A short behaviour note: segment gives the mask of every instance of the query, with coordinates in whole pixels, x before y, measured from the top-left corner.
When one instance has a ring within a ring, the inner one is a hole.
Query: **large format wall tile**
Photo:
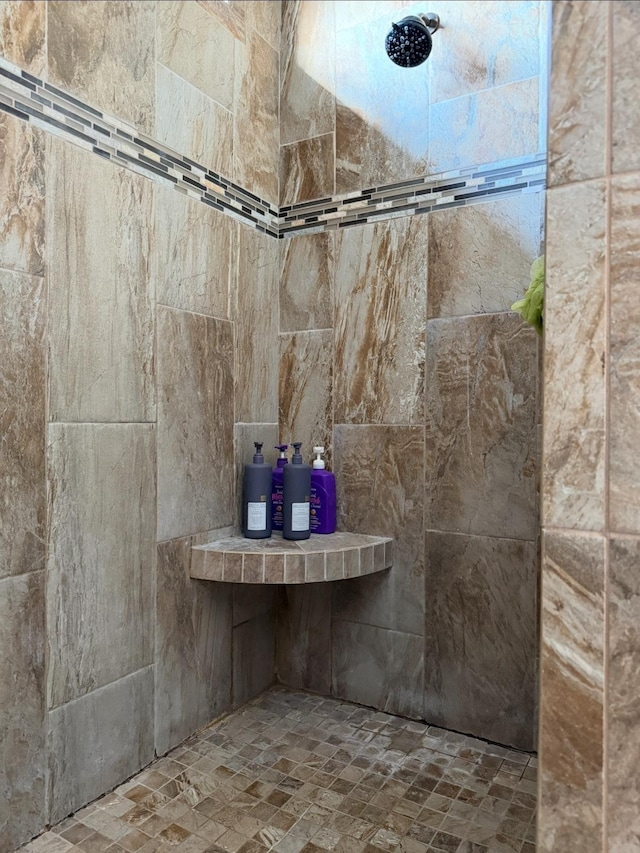
[[[280,242],[280,291],[279,296],[280,318],[280,332],[290,332],[313,329],[333,328],[334,234],[326,232],[310,235],[302,234]]]
[[[233,364],[233,331],[231,323],[195,314],[159,307],[158,315],[158,541],[167,540],[233,524]]]
[[[45,330],[46,310],[43,279],[20,273],[0,271],[0,401],[0,519],[0,578],[44,569],[46,493],[44,447],[45,441]]]
[[[277,205],[278,199],[279,132],[278,115],[278,72],[279,54],[259,35],[250,30],[245,45],[236,45],[234,169],[235,182]]]
[[[335,186],[334,169],[334,141],[333,134],[325,134],[281,147],[280,162],[280,205],[287,205],[333,195]]]
[[[91,105],[130,122],[144,132],[153,133],[154,123],[155,55],[155,6],[173,6],[173,3],[157,4],[148,0],[139,0],[67,2],[63,0],[50,0],[47,4],[47,42],[49,81],[84,99]]]
[[[431,213],[428,219],[429,235],[428,270],[428,316],[433,317],[507,311],[515,300],[520,299],[529,284],[531,263],[541,254],[541,244],[544,221],[544,192],[517,196],[482,204],[462,207]]]
[[[47,256],[49,267],[49,345],[50,421],[146,421],[155,419],[153,285],[150,272],[150,255],[153,185],[143,178],[109,164],[76,147],[48,137],[49,195],[47,225]]]
[[[613,25],[611,57],[613,81],[612,110],[612,166],[614,173],[640,169],[640,154],[633,140],[637,139],[640,132],[640,117],[636,100],[637,82],[640,72],[640,62],[638,52],[640,41],[640,10],[635,3],[628,0],[616,0],[611,4]],[[599,15],[599,19],[604,30],[603,16]]]
[[[283,36],[280,61],[281,94],[280,99],[280,135],[281,145],[333,132],[335,125],[335,54],[334,3],[310,3],[299,0],[286,0],[282,5],[282,30]]]
[[[438,172],[528,155],[539,149],[539,102],[538,79],[532,78],[434,104],[429,110],[429,163],[431,171]]]
[[[609,600],[608,679],[609,719],[608,746],[608,838],[610,851],[631,851],[637,846],[640,835],[640,787],[637,770],[640,759],[640,746],[637,735],[640,718],[638,703],[640,686],[640,586],[638,575],[640,560],[640,539],[614,539],[611,543]]]
[[[331,611],[332,584],[319,583],[315,584],[295,584],[282,587],[277,616],[276,661],[278,679],[287,686],[305,689],[324,695],[330,695],[332,690],[331,675],[331,638],[332,634]]]
[[[335,317],[335,423],[420,423],[423,418],[424,392],[424,362],[427,262],[427,226],[423,217],[407,217],[378,224],[362,226],[339,235],[336,242]]]
[[[427,414],[425,511],[427,528],[439,530],[522,539],[535,539],[537,527],[536,463],[535,459],[537,414],[536,395],[538,353],[536,333],[513,314],[496,314],[463,319],[431,320],[427,325]]]
[[[590,0],[567,0],[553,4],[551,78],[549,106],[549,186],[603,176],[605,168],[606,99],[606,47],[609,27],[608,16],[602,12],[607,4],[595,3]]]
[[[424,719],[434,724],[526,750],[535,749],[534,719],[536,687],[535,683],[537,596],[537,549],[535,543],[429,532],[426,543],[425,622],[425,672]]]
[[[11,852],[40,831],[47,821],[45,813],[45,683],[45,627],[44,572],[0,580],[0,733],[0,849]]]
[[[244,42],[247,28],[247,11],[251,3],[246,0],[243,2],[229,2],[229,0],[195,0],[199,5],[210,14],[232,34],[237,39]],[[268,3],[260,3],[260,5],[271,5]]]
[[[40,76],[44,71],[46,59],[45,43],[46,15],[46,3],[42,0],[0,0],[0,55],[22,68]]]
[[[540,751],[541,765],[538,848],[542,853],[600,853],[602,828],[603,734],[604,538],[548,532],[545,534],[542,591],[542,627]]]
[[[640,462],[637,455],[637,437],[640,426],[640,347],[638,340],[638,329],[640,325],[640,308],[638,304],[638,292],[640,252],[640,187],[637,174],[613,179],[611,193],[611,271],[610,282],[611,304],[610,349],[610,404],[609,449],[610,528],[616,531],[640,532]]]
[[[153,662],[154,626],[153,596],[155,567],[155,427],[151,425],[57,424],[49,426],[49,533],[47,595],[49,645],[48,690],[49,707],[55,707],[83,695]]]
[[[545,526],[601,530],[604,524],[604,382],[605,208],[605,187],[603,181],[551,189],[547,195],[547,229],[545,316],[544,450],[546,462],[543,477],[543,517]]]
[[[3,112],[0,116],[0,146],[2,153],[0,160],[0,267],[28,272],[38,275],[44,275],[44,247],[45,225],[44,206],[45,184],[45,137],[43,132]]]
[[[236,296],[235,313],[236,341],[235,402],[236,408],[235,419],[239,422],[277,422],[279,353],[278,346],[278,249],[276,241],[249,228],[242,226],[239,233],[239,248],[237,270],[237,279],[233,284]]]
[[[150,762],[154,756],[152,719],[154,684],[153,667],[147,667],[128,676],[54,710],[48,713],[49,749],[49,792],[50,822],[55,823],[129,777]]]
[[[156,264],[154,275],[158,303],[224,319],[229,318],[230,300],[229,285],[235,256],[238,225],[233,219],[197,201],[183,197],[170,188],[157,187],[156,192],[154,242],[153,256]]]
[[[190,579],[191,546],[209,541],[205,535],[164,542],[158,546],[157,615],[155,691],[155,747],[157,755],[164,753],[231,707],[231,677],[232,585]]]
[[[275,623],[274,614],[270,612],[243,623],[233,628],[232,642],[233,656],[233,685],[232,698],[234,707],[238,707],[258,695],[273,683],[275,674]]]
[[[284,442],[302,441],[305,460],[310,461],[313,445],[324,446],[329,454],[326,458],[331,468],[332,426],[333,331],[327,330],[318,332],[305,332],[288,335],[280,335],[279,423],[280,436]]]
[[[181,155],[186,156],[228,178],[233,176],[233,114],[169,69],[158,63],[156,73],[156,138]]]
[[[540,3],[535,0],[503,0],[482,3],[464,2],[457,0],[439,0],[437,9],[442,25],[433,39],[433,48],[428,67],[431,102],[441,101],[508,83],[533,77],[539,73],[540,50],[539,45]]]
[[[157,40],[157,60],[198,88],[226,109],[232,110],[234,105],[234,81],[235,77],[234,54],[235,39],[225,26],[198,4],[191,2],[164,2],[156,4]]]
[[[390,570],[367,577],[343,581],[335,586],[334,617],[420,635],[424,629],[424,537],[423,513],[424,465],[424,431],[422,427],[336,426],[335,430],[334,463],[337,484],[338,528],[352,532],[394,537],[394,564]]]
[[[379,709],[388,713],[422,719],[422,698],[424,665],[422,637],[345,621],[333,621],[332,666],[333,694],[343,699]]]

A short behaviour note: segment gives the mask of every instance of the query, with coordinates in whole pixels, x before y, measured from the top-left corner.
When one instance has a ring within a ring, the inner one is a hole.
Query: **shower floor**
[[[39,853],[165,852],[198,853],[262,853],[271,849],[279,853],[400,853],[504,851],[526,853],[535,852],[536,759],[530,755],[348,703],[275,687],[234,713],[207,727],[127,782],[21,848]]]

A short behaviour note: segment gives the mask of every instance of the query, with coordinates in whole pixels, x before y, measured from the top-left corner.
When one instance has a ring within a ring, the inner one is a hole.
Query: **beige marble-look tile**
[[[422,427],[337,426],[335,430],[334,461],[337,489],[338,529],[352,532],[394,537],[396,543],[393,567],[388,571],[362,578],[358,578],[335,585],[333,617],[421,635],[424,629],[424,526],[423,522],[424,488],[424,431]]]
[[[456,0],[440,0],[437,10],[443,25],[433,39],[433,52],[427,65],[431,102],[446,100],[519,80],[535,77],[539,72],[539,47],[540,3],[522,3],[517,0],[505,0],[483,4],[461,3]]]
[[[497,161],[537,153],[539,146],[539,99],[538,78],[531,78],[447,101],[432,104],[429,111],[429,163],[431,171],[438,172]],[[468,120],[470,115],[474,117],[473,121]]]
[[[536,543],[429,532],[426,539],[425,669],[424,718],[431,723],[525,750],[535,749],[535,719],[536,689],[538,557]]]
[[[427,325],[426,400],[427,417],[425,510],[427,527],[436,530],[523,539],[534,539],[537,531],[536,394],[538,359],[537,334],[515,314],[494,314],[458,319],[430,320]]]
[[[259,616],[273,612],[276,608],[276,597],[278,590],[276,586],[268,584],[234,584],[233,589],[233,626],[249,621]]]
[[[156,71],[156,138],[182,156],[186,156],[228,178],[233,176],[233,114],[168,68],[158,63]]]
[[[328,330],[316,332],[302,332],[280,336],[279,413],[279,433],[282,440],[290,444],[294,441],[301,441],[304,460],[310,463],[313,458],[312,450],[315,445],[325,446],[327,467],[331,469],[333,415],[332,396],[333,362],[333,331]]]
[[[47,601],[49,642],[48,697],[49,707],[58,706],[152,663],[154,622],[153,599],[155,564],[155,426],[132,424],[55,424],[49,426],[48,449],[49,483],[49,509]]]
[[[640,314],[637,302],[638,264],[640,257],[640,240],[637,235],[640,222],[640,187],[637,174],[613,179],[611,191],[611,270],[610,281],[611,303],[610,358],[609,495],[609,522],[612,530],[640,533],[640,499],[638,487],[640,480],[640,465],[637,460],[634,438],[638,433],[640,409],[640,376],[639,363],[640,349],[637,332]]]
[[[350,28],[339,28],[336,37],[336,192],[340,193],[415,177],[427,172],[429,137],[429,73],[425,65],[418,70],[399,67],[390,61],[384,49],[385,38],[393,21],[407,14],[414,14],[424,11],[420,6],[414,6],[393,12],[381,3],[376,18],[365,18]]]
[[[320,583],[288,586],[281,590],[277,619],[276,660],[278,679],[289,686],[310,690],[325,696],[331,694],[331,584]]]
[[[125,780],[150,762],[154,756],[152,719],[154,680],[153,667],[147,667],[49,712],[48,717],[48,744],[49,766],[48,797],[51,824],[56,822]]]
[[[277,340],[278,318],[278,252],[277,241],[246,226],[241,226],[239,234],[239,248],[236,280],[234,284],[236,297],[234,316],[236,329],[235,418],[237,422],[277,422],[279,354]]]
[[[2,150],[0,161],[0,267],[43,275],[45,270],[44,255],[45,222],[44,207],[45,185],[45,134],[14,117],[3,113],[0,117],[0,146]]]
[[[280,443],[278,429],[278,425],[274,423],[235,423],[234,429],[235,467],[236,474],[235,481],[235,516],[234,521],[236,528],[240,531],[242,524],[242,497],[243,467],[245,463],[251,462],[255,451],[255,441],[263,444],[262,451],[266,462],[275,467],[278,454],[274,447]]]
[[[545,316],[545,367],[543,433],[544,450],[542,510],[545,526],[601,530],[604,524],[604,387],[605,199],[605,187],[603,181],[551,189],[547,194],[547,230]]]
[[[279,296],[280,318],[280,332],[291,332],[315,329],[327,329],[333,327],[334,238],[334,233],[324,232],[310,235],[300,234],[291,239],[280,241],[280,291]]]
[[[258,695],[273,683],[275,676],[275,620],[273,611],[256,617],[233,628],[232,643],[233,656],[232,671],[232,692],[233,706],[238,707]]]
[[[422,718],[422,699],[424,666],[423,637],[379,628],[369,625],[334,619],[332,626],[332,694],[346,700],[373,707],[390,714],[399,714],[416,719]]]
[[[280,51],[281,45],[282,13],[280,0],[271,0],[267,3],[262,0],[246,0],[242,5],[246,7],[248,24],[257,32],[276,50]]]
[[[153,134],[154,122],[155,52],[154,28],[156,4],[147,0],[123,0],[114,3],[103,0],[68,3],[64,0],[48,0],[47,5],[47,45],[49,81],[85,100],[90,105],[130,122],[138,129]]]
[[[544,221],[544,192],[507,198],[486,203],[433,212],[428,217],[429,234],[427,308],[429,317],[508,311],[512,303],[521,297],[529,284],[531,263],[541,254],[541,244]]]
[[[297,0],[286,0],[282,5],[282,45],[280,59],[281,92],[280,97],[280,121],[281,145],[333,132],[335,127],[335,21],[334,4],[301,2]]]
[[[163,754],[219,715],[231,708],[231,645],[232,587],[228,584],[192,580],[190,576],[191,546],[206,541],[208,537],[199,536],[172,540],[158,545],[155,697],[155,749],[158,754]]]
[[[549,186],[603,176],[605,169],[606,79],[606,59],[609,22],[607,14],[603,14],[603,5],[582,0],[553,4],[551,78],[549,105]]]
[[[234,459],[233,450],[233,332],[231,323],[195,314],[159,307],[158,313],[158,541],[233,524]]]
[[[604,631],[604,538],[575,534],[545,532],[542,589],[542,629],[540,755],[541,767],[538,848],[542,853],[561,850],[571,853],[601,853],[603,778],[603,653]]]
[[[279,129],[278,110],[278,72],[279,54],[259,35],[251,29],[244,45],[240,44],[236,47],[234,150],[234,180],[255,194],[275,204],[278,202]]]
[[[156,187],[153,257],[155,263],[154,278],[156,285],[157,303],[223,319],[229,319],[230,279],[235,258],[238,225],[233,219],[197,201],[184,197],[171,188]]]
[[[46,311],[44,279],[26,274],[0,271],[0,397],[1,402],[0,429],[2,434],[0,452],[0,578],[44,569],[46,512],[45,435],[45,329]]]
[[[635,85],[640,73],[640,63],[638,59],[638,46],[640,42],[640,12],[635,3],[624,0],[615,0],[612,4],[612,42],[611,55],[613,82],[612,87],[612,168],[614,172],[637,170],[640,166],[640,155],[632,141],[640,131],[640,122],[635,95]]]
[[[280,205],[288,205],[333,195],[335,190],[334,165],[334,141],[333,134],[326,134],[282,146],[280,154]]]
[[[143,178],[50,136],[47,149],[49,193],[47,225],[47,247],[49,302],[49,418],[53,421],[146,421],[155,419],[153,282],[150,267],[153,185]]]
[[[198,4],[205,10],[212,15],[232,34],[234,38],[244,41],[245,37],[247,12],[249,6],[249,2],[229,2],[229,0],[197,0]],[[270,3],[262,3],[259,5],[270,5]]]
[[[334,417],[336,423],[363,423],[410,424],[422,422],[424,409],[424,362],[427,272],[427,223],[422,217],[405,217],[400,219],[355,228],[338,235],[336,243],[335,303],[335,362]]]
[[[45,647],[45,620],[44,571],[0,580],[0,732],[0,787],[4,793],[0,800],[0,848],[8,851],[16,849],[40,830],[46,824],[45,803]]]
[[[186,3],[164,2],[156,5],[156,28],[157,60],[196,87],[228,110],[234,110],[234,50],[235,38],[223,24],[200,5],[192,2]]]
[[[640,559],[640,539],[613,539],[611,544],[609,601],[608,676],[609,718],[607,759],[608,794],[606,803],[609,850],[632,850],[640,837],[640,791],[636,770],[639,758],[639,747],[636,735],[638,723],[638,684],[640,640],[638,628],[640,621],[640,589],[637,569]]]
[[[21,68],[40,76],[45,68],[46,58],[45,44],[46,12],[46,3],[41,0],[0,0],[0,55]]]

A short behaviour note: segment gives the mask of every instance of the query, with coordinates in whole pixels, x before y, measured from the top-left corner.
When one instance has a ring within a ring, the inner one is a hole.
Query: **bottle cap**
[[[253,464],[264,464],[264,457],[262,453],[262,449],[263,443],[255,442],[254,441],[255,451],[253,458]]]
[[[291,462],[294,464],[303,464],[303,459],[300,450],[301,450],[302,442],[293,442],[294,452]]]
[[[287,444],[273,446],[280,451],[280,457],[277,459],[276,464],[277,468],[282,468],[289,463],[286,455],[286,451],[288,448]]]
[[[325,451],[325,447],[320,446],[313,447],[313,451],[316,455],[316,459],[313,460],[313,469],[325,469],[325,463],[321,456]]]

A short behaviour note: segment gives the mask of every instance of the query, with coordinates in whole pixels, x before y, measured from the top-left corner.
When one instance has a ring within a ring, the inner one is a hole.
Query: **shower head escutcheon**
[[[397,23],[392,23],[392,27],[385,39],[385,49],[390,59],[396,64],[403,67],[414,67],[426,61],[432,49],[432,35],[440,26],[439,15],[432,13],[427,14],[411,15],[404,18]]]

